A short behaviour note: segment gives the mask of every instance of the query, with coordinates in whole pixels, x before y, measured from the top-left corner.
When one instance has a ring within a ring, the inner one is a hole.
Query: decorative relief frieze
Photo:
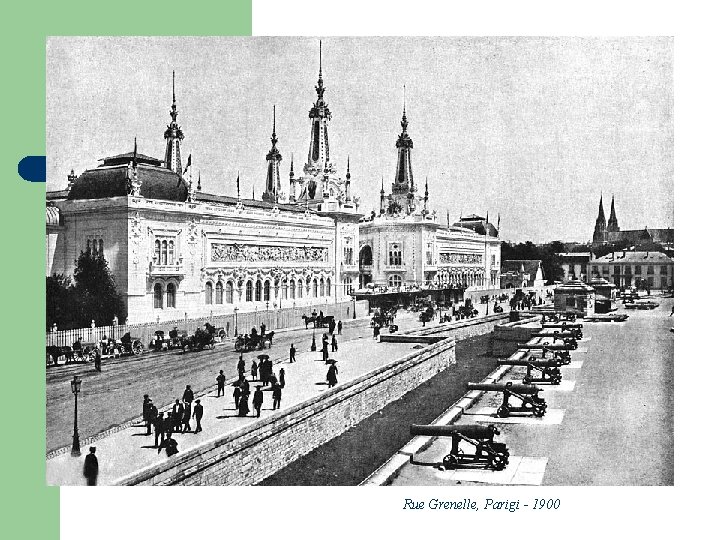
[[[328,248],[314,247],[264,246],[244,244],[231,244],[211,243],[211,262],[298,262],[304,263],[309,262],[328,262]]]
[[[482,254],[470,253],[440,253],[440,264],[482,264]]]

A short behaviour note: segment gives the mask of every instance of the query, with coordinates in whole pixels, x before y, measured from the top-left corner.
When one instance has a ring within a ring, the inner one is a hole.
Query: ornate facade
[[[482,290],[499,288],[500,260],[500,242],[497,229],[485,219],[473,215],[452,225],[442,226],[438,221],[436,212],[429,210],[429,187],[426,179],[424,196],[418,196],[412,168],[411,151],[414,145],[409,135],[407,113],[403,106],[401,129],[396,144],[398,154],[395,176],[389,196],[385,194],[384,183],[381,188],[379,215],[360,223],[360,288],[372,283],[392,288],[437,288],[458,287]]]
[[[138,153],[136,144],[133,152],[103,159],[101,166],[69,177],[66,190],[47,193],[47,274],[72,275],[79,252],[88,249],[103,252],[128,310],[129,323],[200,317],[216,314],[347,301],[358,280],[357,256],[359,239],[357,199],[349,199],[350,173],[343,179],[337,175],[335,165],[330,161],[328,123],[331,114],[324,101],[325,90],[320,70],[316,102],[310,112],[311,136],[308,160],[299,179],[294,179],[291,165],[290,201],[284,202],[280,181],[280,155],[274,121],[263,200],[241,198],[238,181],[237,198],[202,192],[199,177],[194,187],[190,156],[184,171],[181,167],[181,144],[185,136],[179,125],[174,82],[171,121],[164,134],[166,145],[164,161]]]

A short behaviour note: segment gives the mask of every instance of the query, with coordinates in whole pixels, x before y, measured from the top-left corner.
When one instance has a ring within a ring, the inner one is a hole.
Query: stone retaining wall
[[[277,414],[217,438],[172,458],[161,464],[143,469],[117,482],[122,485],[253,485],[270,476],[291,462],[337,436],[440,372],[455,362],[455,339],[446,338],[411,353],[391,363]]]

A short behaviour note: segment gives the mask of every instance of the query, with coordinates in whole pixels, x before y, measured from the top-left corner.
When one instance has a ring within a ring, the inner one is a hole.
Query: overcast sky
[[[413,172],[421,193],[427,176],[431,203],[445,223],[447,209],[453,221],[463,214],[488,214],[494,223],[501,214],[500,237],[511,241],[590,240],[602,190],[607,218],[613,193],[621,229],[673,226],[673,60],[671,38],[323,38],[323,75],[327,90],[325,96],[333,115],[330,124],[330,156],[343,174],[350,155],[353,194],[360,196],[363,213],[378,208],[381,176],[389,188],[397,159],[395,143],[400,127],[405,84],[409,132],[413,142]],[[183,163],[192,152],[195,178],[201,173],[203,191],[233,195],[239,170],[244,197],[262,194],[272,127],[272,106],[276,105],[283,188],[287,193],[291,152],[297,175],[307,158],[310,130],[308,112],[316,97],[319,38],[48,38],[47,55],[47,189],[63,189],[71,167],[79,174],[105,156],[131,151],[135,135],[139,152],[163,159],[163,134],[170,117],[172,69],[176,70],[177,119],[184,132]]]

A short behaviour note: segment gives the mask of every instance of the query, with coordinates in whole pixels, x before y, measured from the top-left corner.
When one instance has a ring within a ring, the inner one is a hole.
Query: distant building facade
[[[650,289],[663,289],[674,288],[674,259],[662,252],[654,251],[640,251],[626,250],[621,252],[614,252],[590,261],[589,264],[591,277],[601,277],[619,287],[639,286],[640,282],[644,279]]]
[[[502,288],[511,288],[542,287],[546,284],[543,273],[541,260],[506,260],[502,262],[501,285]]]
[[[649,228],[633,230],[620,230],[615,210],[614,195],[612,199],[610,217],[606,222],[605,218],[602,196],[601,196],[594,230],[592,244],[594,248],[606,244],[612,244],[627,241],[629,246],[644,246],[648,244],[655,244],[660,246],[667,251],[673,251],[674,247],[674,229],[670,228],[662,229],[649,229]]]

